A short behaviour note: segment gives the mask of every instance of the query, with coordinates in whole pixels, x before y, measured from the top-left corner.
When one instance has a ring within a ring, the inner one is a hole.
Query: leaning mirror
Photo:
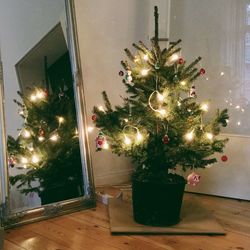
[[[0,40],[2,68],[0,78],[1,86],[1,190],[3,223],[6,228],[77,210],[94,206],[94,193],[91,168],[85,122],[84,99],[76,32],[73,0],[0,0]]]

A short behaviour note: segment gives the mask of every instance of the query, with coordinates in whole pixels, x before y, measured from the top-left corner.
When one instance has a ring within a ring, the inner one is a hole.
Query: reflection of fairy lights
[[[241,125],[241,121],[238,121],[237,124],[239,127]]]
[[[225,73],[223,71],[219,74],[222,76],[224,76]]]

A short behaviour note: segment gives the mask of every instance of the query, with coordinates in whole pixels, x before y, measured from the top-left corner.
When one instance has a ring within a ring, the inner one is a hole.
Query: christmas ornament
[[[162,140],[164,144],[168,144],[170,140],[167,134],[165,134],[162,139]]]
[[[205,70],[204,68],[201,68],[199,73],[201,74],[199,75],[204,75],[206,71]]]
[[[132,71],[131,70],[127,70],[127,75],[126,73],[125,79],[126,83],[131,83],[133,79],[131,75],[132,73]]]
[[[188,184],[194,186],[196,186],[200,181],[201,176],[197,174],[194,172],[192,172],[189,176],[188,174],[187,180]]]
[[[177,75],[174,75],[173,81],[176,83],[180,80],[179,79]]]
[[[103,133],[103,132],[100,131],[96,139],[95,138],[96,146],[96,151],[101,151],[104,147],[105,141],[106,143],[106,138]]]
[[[179,64],[183,64],[184,63],[184,59],[182,58],[181,57],[178,61]]]
[[[124,74],[124,72],[123,71],[119,71],[119,76],[123,76]]]
[[[49,92],[48,91],[47,89],[44,89],[44,96],[47,97],[48,97]]]
[[[8,161],[8,166],[12,168],[15,166],[16,162],[16,160],[14,156],[9,156]]]
[[[154,66],[156,70],[160,69],[160,65],[159,62],[156,62],[155,66]]]
[[[45,130],[42,128],[40,128],[38,132],[39,137],[40,136],[44,136],[45,134]]]
[[[60,91],[58,95],[59,99],[63,98],[65,95],[66,94],[62,91]]]
[[[225,162],[229,159],[228,158],[226,155],[223,155],[221,158],[222,161]]]
[[[94,113],[91,118],[93,120],[91,121],[96,121],[97,117]]]
[[[196,97],[196,90],[194,85],[192,85],[189,92],[189,97]]]

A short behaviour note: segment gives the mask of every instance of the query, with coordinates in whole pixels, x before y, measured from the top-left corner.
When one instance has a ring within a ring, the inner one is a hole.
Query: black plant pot
[[[183,178],[183,182],[175,183],[160,183],[141,181],[133,180],[132,183],[133,214],[134,219],[137,223],[146,225],[155,226],[168,226],[176,224],[180,221],[180,213],[185,186],[186,182]]]
[[[83,195],[81,191],[80,186],[78,185],[70,184],[72,185],[67,185],[54,187],[47,189],[43,190],[39,195],[41,200],[42,205],[44,205],[52,203],[70,199],[76,198]]]

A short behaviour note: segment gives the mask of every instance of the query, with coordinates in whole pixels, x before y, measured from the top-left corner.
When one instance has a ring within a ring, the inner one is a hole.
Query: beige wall
[[[121,68],[120,61],[125,58],[124,47],[132,48],[132,43],[142,40],[148,43],[149,38],[153,36],[153,11],[154,5],[158,5],[160,13],[161,19],[160,33],[162,37],[166,37],[167,31],[167,22],[168,0],[162,0],[155,1],[145,0],[128,0],[124,1],[114,0],[75,0],[76,13],[82,65],[87,107],[88,121],[91,126],[91,117],[93,105],[102,105],[101,91],[106,90],[113,104],[117,104],[121,102],[120,95],[124,95],[125,93],[121,77],[117,74]],[[94,171],[96,185],[120,183],[128,181],[131,171],[132,166],[128,159],[115,156],[109,151],[95,152],[94,140],[98,132],[95,130],[90,136],[90,142]]]

